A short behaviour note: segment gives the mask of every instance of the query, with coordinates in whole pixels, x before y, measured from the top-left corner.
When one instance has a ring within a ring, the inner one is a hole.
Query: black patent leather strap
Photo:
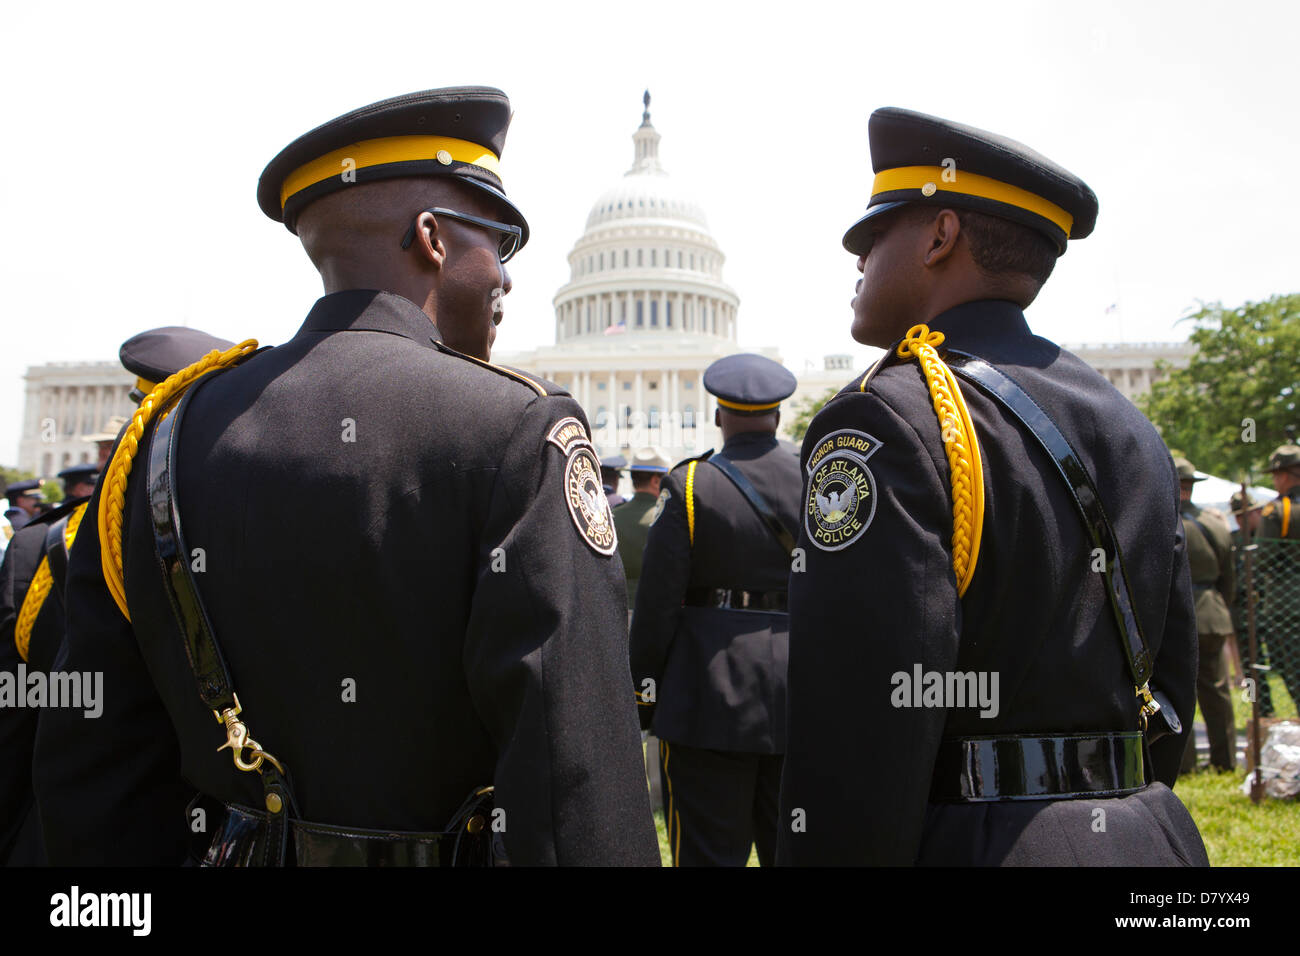
[[[1141,732],[1105,734],[985,737],[942,740],[936,759],[930,794],[930,802],[972,802],[1116,796],[1139,791],[1146,785]]]
[[[205,705],[218,713],[236,706],[228,669],[214,636],[212,627],[191,569],[189,552],[184,539],[175,486],[176,452],[181,420],[194,396],[212,376],[208,374],[187,389],[178,404],[155,426],[149,450],[147,489],[156,554],[160,564],[166,593],[182,635],[186,656],[197,683],[199,694]]]
[[[684,606],[711,608],[786,612],[788,608],[788,591],[782,589],[778,590],[760,591],[736,589],[696,587],[687,589],[682,602]]]
[[[65,515],[48,527],[45,538],[45,554],[54,588],[61,600],[64,589],[69,556],[65,536],[69,515]]]
[[[1151,656],[1135,612],[1131,589],[1124,566],[1120,546],[1090,474],[1065,437],[1046,413],[1018,384],[1003,372],[975,356],[955,350],[947,350],[944,357],[953,372],[974,383],[1019,419],[1047,452],[1066,484],[1094,548],[1101,548],[1106,560],[1102,573],[1108,598],[1135,686],[1138,690],[1146,685],[1152,674]]]
[[[759,516],[788,556],[795,548],[795,538],[782,522],[774,510],[734,463],[719,453],[707,459],[708,463],[715,465],[736,487]]]

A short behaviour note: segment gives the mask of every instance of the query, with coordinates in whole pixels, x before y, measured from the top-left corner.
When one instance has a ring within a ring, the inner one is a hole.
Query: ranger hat
[[[1198,475],[1196,469],[1188,459],[1182,457],[1178,457],[1173,459],[1177,472],[1180,481],[1199,481],[1204,480],[1209,476],[1203,475]]]
[[[506,196],[500,173],[500,160],[511,115],[509,100],[501,90],[487,87],[457,87],[416,92],[370,104],[336,118],[297,138],[270,161],[260,177],[257,194],[260,207],[267,216],[283,223],[295,235],[298,213],[314,200],[352,185],[404,177],[451,176],[490,196],[508,223],[521,227],[520,248],[527,242],[530,230],[522,214]]]
[[[635,452],[629,470],[634,473],[639,472],[657,473],[666,474],[671,466],[671,462],[659,449],[652,447],[646,447]]]
[[[214,350],[224,351],[233,347],[235,343],[209,334],[200,330],[183,327],[162,327],[142,332],[130,338],[120,346],[119,356],[122,366],[137,376],[136,386],[131,395],[132,400],[138,403],[160,382],[197,361]]]
[[[1300,466],[1300,446],[1293,444],[1285,444],[1277,448],[1269,457],[1267,471],[1272,472],[1289,469]]]
[[[97,464],[85,463],[72,466],[64,469],[58,473],[57,477],[63,481],[65,494],[73,486],[80,483],[87,483],[94,484],[98,478],[99,469]]]
[[[122,417],[112,417],[106,421],[101,431],[97,433],[83,437],[82,441],[91,442],[115,441],[129,419]]]
[[[909,203],[928,203],[936,208],[959,207],[1004,218],[1032,228],[1054,241],[1059,255],[1065,251],[1067,239],[1085,238],[1094,228],[1098,207],[1096,195],[1081,179],[1023,144],[993,133],[913,111],[888,107],[876,110],[869,119],[869,142],[875,176],[866,214],[846,232],[842,245],[851,253],[864,256],[870,249],[869,219]]]
[[[704,388],[717,398],[718,405],[732,413],[744,415],[762,415],[777,409],[780,403],[794,392],[797,385],[796,377],[779,363],[758,354],[743,353],[724,357],[712,363],[705,371],[703,378]]]

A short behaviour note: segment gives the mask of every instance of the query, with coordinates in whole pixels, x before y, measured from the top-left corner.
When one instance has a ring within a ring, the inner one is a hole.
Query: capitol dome
[[[650,339],[705,338],[735,343],[738,297],[722,279],[723,254],[711,234],[703,206],[661,167],[658,152],[660,135],[650,121],[648,91],[641,124],[633,136],[634,156],[631,168],[593,202],[583,233],[569,254],[570,278],[555,296],[557,344],[579,341],[635,350]]]

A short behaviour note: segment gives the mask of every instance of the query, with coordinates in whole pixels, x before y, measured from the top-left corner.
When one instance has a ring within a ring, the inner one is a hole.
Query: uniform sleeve
[[[103,582],[97,524],[98,490],[86,510],[70,554],[67,590],[67,636],[54,661],[53,670],[89,675],[98,692],[95,709],[54,708],[43,711],[37,731],[33,775],[50,865],[177,865],[185,861],[189,849],[185,807],[195,791],[181,777],[179,748],[171,721],[154,687],[129,622],[122,615]]]
[[[806,477],[799,547],[807,558],[805,568],[792,567],[789,604],[788,734],[782,781],[777,862],[788,865],[911,865],[917,859],[934,763],[946,720],[943,707],[894,706],[902,685],[894,676],[955,668],[961,621],[949,541],[952,531],[949,488],[914,428],[873,392],[834,399],[815,419],[804,442],[804,462],[839,431],[851,443],[865,433],[879,445],[868,457],[847,453],[826,470],[817,467]]]
[[[0,767],[5,768],[0,775],[0,865],[7,859],[26,818],[31,799],[31,782],[30,769],[38,710],[0,705]],[[20,549],[14,546],[15,537],[10,544],[0,565],[0,671],[16,677],[21,659],[15,643],[15,624],[18,610],[15,592],[15,566],[20,559]]]
[[[1173,506],[1174,556],[1172,565],[1170,598],[1165,620],[1165,629],[1153,663],[1150,685],[1153,691],[1160,691],[1171,703],[1182,725],[1180,734],[1168,733],[1150,745],[1153,778],[1172,788],[1178,776],[1187,737],[1191,732],[1196,703],[1195,684],[1199,653],[1199,643],[1192,586],[1183,523],[1179,515],[1178,486],[1175,473]]]
[[[668,492],[662,511],[649,529],[642,560],[642,570],[631,627],[631,651],[632,671],[642,729],[650,729],[662,684],[666,662],[682,616],[682,604],[689,582],[691,563],[691,547],[684,494],[683,468],[668,476],[664,484]],[[654,700],[646,699],[652,688]]]
[[[465,643],[466,678],[478,712],[496,744],[495,821],[512,865],[658,865],[659,855],[647,789],[628,662],[625,579],[613,542],[612,520],[599,479],[599,464],[589,445],[575,445],[567,453],[546,438],[561,418],[575,416],[587,427],[581,409],[568,398],[547,397],[531,404],[510,440],[496,476],[478,558],[480,565]],[[609,521],[609,539],[603,535],[602,519]]]

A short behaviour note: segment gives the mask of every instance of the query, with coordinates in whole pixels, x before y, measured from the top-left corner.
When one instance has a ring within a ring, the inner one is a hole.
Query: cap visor
[[[530,232],[528,224],[521,211],[508,199],[504,193],[481,181],[465,177],[457,176],[458,181],[486,193],[505,214],[502,221],[519,226],[521,230],[520,244],[518,248],[523,248],[529,238]]]
[[[870,249],[871,244],[868,240],[868,231],[865,224],[870,220],[884,213],[906,205],[903,201],[882,203],[869,207],[865,215],[856,222],[845,234],[842,241],[843,247],[849,252],[858,256],[865,255]]]

